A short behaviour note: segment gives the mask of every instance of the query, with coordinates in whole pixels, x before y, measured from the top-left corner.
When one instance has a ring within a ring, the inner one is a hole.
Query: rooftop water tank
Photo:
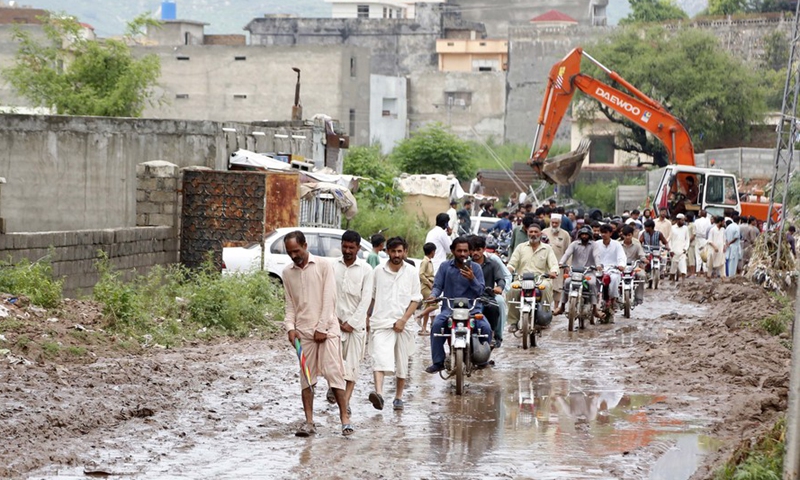
[[[164,1],[161,5],[161,20],[176,20],[176,3],[169,1]]]

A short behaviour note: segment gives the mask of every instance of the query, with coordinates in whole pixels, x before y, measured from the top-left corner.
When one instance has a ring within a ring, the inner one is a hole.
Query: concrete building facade
[[[472,39],[466,40],[449,38],[437,40],[436,51],[439,56],[439,71],[478,72],[505,71],[508,66],[508,41],[504,39]]]
[[[332,18],[392,18],[399,19],[408,18],[413,19],[416,15],[416,10],[417,4],[424,2],[413,1],[391,0],[378,1],[352,0],[323,0],[327,3],[331,3]],[[428,0],[423,3],[446,3],[447,0]]]
[[[300,98],[305,119],[320,113],[339,120],[355,144],[364,144],[370,140],[369,115],[370,97],[369,50],[348,46],[305,45],[264,47],[256,46],[188,45],[189,46],[134,47],[138,54],[157,53],[161,59],[162,72],[159,84],[162,104],[149,106],[144,113],[145,118],[167,118],[191,120],[236,121],[242,122],[290,120],[295,91],[296,76],[291,67],[301,69],[301,89]]]
[[[606,8],[609,0],[458,0],[457,2],[461,9],[461,14],[464,20],[484,23],[489,37],[504,37],[509,34],[511,27],[526,25],[533,18],[554,9],[567,15],[577,20],[579,25],[586,26],[607,26]]]
[[[406,78],[377,75],[370,75],[370,129],[371,135],[370,144],[379,143],[383,154],[389,154],[396,144],[407,136],[408,114],[408,82]]]
[[[415,73],[410,76],[409,113],[409,130],[413,131],[428,123],[437,122],[449,126],[453,133],[463,138],[472,139],[493,137],[500,140],[503,136],[503,120],[506,101],[505,72],[448,72],[429,71]]]

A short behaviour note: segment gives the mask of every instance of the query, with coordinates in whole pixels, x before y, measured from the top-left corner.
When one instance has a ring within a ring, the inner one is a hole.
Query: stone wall
[[[23,259],[34,261],[46,258],[52,263],[54,277],[64,277],[64,296],[73,296],[89,293],[99,278],[95,265],[98,258],[98,252],[102,250],[108,255],[111,265],[128,280],[136,273],[145,274],[152,266],[176,263],[178,259],[178,242],[174,228],[170,227],[128,228],[26,233],[13,233],[0,235],[0,260],[17,262]]]

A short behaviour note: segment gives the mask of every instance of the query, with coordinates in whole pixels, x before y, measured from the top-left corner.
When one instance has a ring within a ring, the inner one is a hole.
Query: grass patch
[[[719,470],[715,473],[714,480],[780,480],[782,476],[783,461],[785,453],[785,444],[786,428],[785,419],[781,418],[764,437],[760,438],[753,448],[741,448],[737,450],[729,461]]]
[[[53,357],[57,356],[61,349],[61,346],[57,342],[51,341],[46,341],[41,344],[42,351],[44,355],[49,357]]]
[[[82,357],[86,355],[87,351],[87,349],[83,347],[75,346],[71,346],[66,348],[66,353],[71,356],[78,357]]]
[[[149,345],[154,344],[170,347],[178,345],[189,339],[221,335],[244,336],[256,330],[270,333],[276,331],[283,316],[283,288],[265,272],[221,276],[209,259],[200,270],[191,271],[181,266],[155,267],[146,275],[140,275],[130,282],[123,281],[119,273],[112,268],[107,258],[102,254],[97,266],[101,278],[94,288],[94,298],[103,304],[103,312],[108,322],[108,331],[137,339],[141,343]],[[127,349],[122,340],[120,344],[122,349]]]
[[[791,300],[787,297],[771,291],[770,294],[781,306],[781,310],[776,314],[763,318],[759,323],[760,328],[774,336],[787,332],[794,319],[794,309],[792,305]]]
[[[8,317],[0,321],[0,332],[13,332],[18,330],[24,326],[23,322],[11,317]]]
[[[0,291],[16,295],[23,295],[29,298],[32,303],[47,308],[56,307],[61,301],[63,280],[53,278],[52,267],[48,258],[35,262],[25,259],[15,264],[9,261],[0,263]]]
[[[22,335],[16,339],[15,345],[22,350],[26,350],[29,346],[31,342],[31,339],[26,335]]]

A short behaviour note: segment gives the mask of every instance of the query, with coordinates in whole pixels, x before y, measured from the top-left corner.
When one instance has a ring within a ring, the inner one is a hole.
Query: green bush
[[[714,480],[779,480],[783,478],[782,472],[785,453],[785,445],[786,427],[785,418],[781,418],[764,437],[760,438],[752,450],[739,449],[724,466],[715,473]]]
[[[368,239],[380,230],[385,229],[384,234],[388,238],[396,236],[404,237],[409,245],[409,256],[420,259],[423,255],[422,248],[427,232],[431,228],[422,220],[399,208],[394,211],[374,209],[365,210],[360,208],[359,212],[353,220],[349,222],[348,228],[355,230],[364,238]]]
[[[470,144],[454,135],[448,128],[438,122],[424,126],[412,133],[410,137],[398,143],[391,155],[392,162],[403,172],[411,174],[443,174],[452,173],[461,180],[466,180],[474,176],[476,170],[472,161]]]
[[[241,336],[256,330],[274,332],[283,317],[283,290],[265,271],[251,274],[220,275],[209,258],[199,270],[192,271],[180,266],[155,267],[146,275],[140,275],[130,282],[123,281],[119,273],[112,268],[107,257],[103,253],[96,265],[101,277],[94,289],[94,298],[103,304],[103,311],[109,321],[109,330],[134,336],[144,341],[170,346],[178,344],[185,338],[216,333]]]
[[[62,300],[63,279],[53,279],[52,267],[48,259],[41,260],[34,262],[25,259],[15,264],[8,262],[0,262],[0,291],[14,295],[23,295],[28,297],[33,304],[48,308],[56,307]]]
[[[771,295],[781,306],[781,310],[776,314],[763,318],[759,324],[761,328],[772,335],[776,336],[786,332],[793,321],[794,317],[794,309],[789,298],[772,292]]]

